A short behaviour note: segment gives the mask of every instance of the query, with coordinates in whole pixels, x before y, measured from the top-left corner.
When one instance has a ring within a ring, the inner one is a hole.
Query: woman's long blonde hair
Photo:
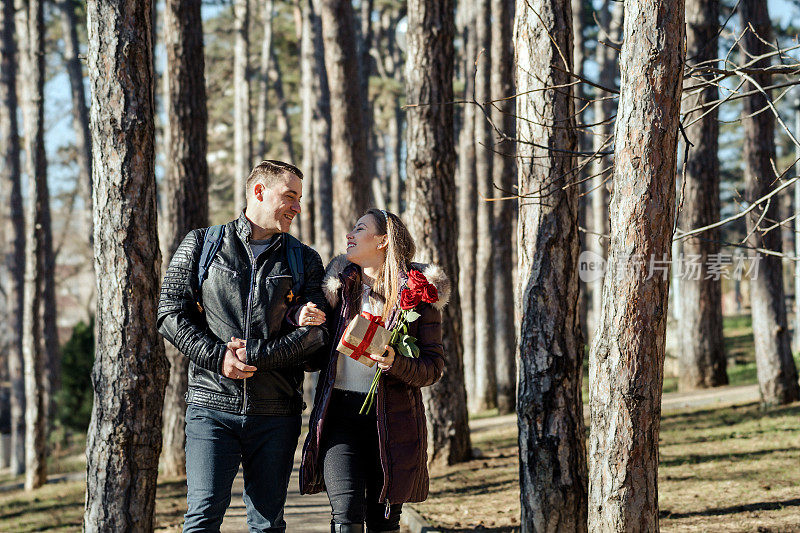
[[[387,235],[387,245],[385,249],[385,257],[383,265],[375,282],[372,291],[384,300],[382,316],[385,320],[397,304],[400,290],[399,282],[401,274],[406,273],[409,269],[415,253],[415,244],[408,229],[398,216],[390,212],[372,208],[365,213],[371,215],[376,223],[377,235]]]

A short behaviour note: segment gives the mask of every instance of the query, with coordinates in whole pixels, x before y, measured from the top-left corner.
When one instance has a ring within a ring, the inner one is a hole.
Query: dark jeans
[[[188,491],[187,496],[188,509],[185,517],[184,532],[209,531],[218,532],[231,498],[231,487],[241,462],[244,478],[244,500],[247,510],[247,522],[251,532],[273,531],[284,532],[286,528],[283,512],[293,461],[301,426],[301,416],[236,415],[189,404],[186,414],[186,463]]]
[[[334,389],[332,395],[323,432],[320,452],[322,458],[324,479],[332,509],[332,522],[338,524],[366,524],[369,531],[393,531],[398,529],[402,504],[391,504],[387,519],[385,502],[380,502],[379,498],[383,484],[383,471],[380,461],[377,426],[374,405],[370,415],[359,415],[358,412],[366,395],[358,393]]]

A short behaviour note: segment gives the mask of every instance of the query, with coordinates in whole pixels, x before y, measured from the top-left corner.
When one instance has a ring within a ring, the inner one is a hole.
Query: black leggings
[[[385,502],[378,501],[383,483],[383,473],[379,454],[377,429],[374,404],[369,415],[357,414],[367,394],[334,389],[326,418],[321,445],[321,452],[324,479],[332,510],[332,524],[365,524],[370,531],[396,531],[399,527],[402,504],[391,504],[387,519]]]

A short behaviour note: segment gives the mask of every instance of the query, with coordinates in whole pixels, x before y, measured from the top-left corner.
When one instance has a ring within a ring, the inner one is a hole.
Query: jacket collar
[[[245,244],[247,244],[252,234],[252,227],[250,222],[247,218],[244,209],[236,221],[233,221],[235,228],[237,234]],[[285,240],[284,233],[279,233],[279,238],[272,244],[276,246],[282,246]]]
[[[245,215],[245,211],[243,209],[238,219],[234,221],[235,226],[237,234],[241,237],[244,242],[247,242],[250,236],[252,231],[250,222]]]

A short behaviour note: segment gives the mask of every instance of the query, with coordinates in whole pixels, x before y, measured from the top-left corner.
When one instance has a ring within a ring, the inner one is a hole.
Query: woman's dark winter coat
[[[432,304],[421,303],[416,309],[422,316],[409,325],[409,334],[417,339],[421,354],[415,360],[397,354],[389,371],[384,373],[379,382],[376,399],[376,418],[384,480],[380,501],[393,503],[418,502],[427,499],[429,484],[427,465],[427,435],[425,414],[420,387],[432,385],[441,377],[445,364],[441,335],[441,311],[447,303],[450,293],[450,282],[438,266],[412,264],[412,269],[421,271],[438,290],[439,300]],[[353,287],[361,287],[361,269],[341,256],[334,259],[328,267],[323,288],[333,311],[328,321],[332,344],[322,364],[307,438],[304,445],[300,473],[300,490],[302,494],[312,494],[325,490],[319,451],[336,374],[338,354],[336,347],[351,316],[355,315],[344,294],[350,294]],[[387,326],[391,330],[400,314],[396,310],[388,317]]]

